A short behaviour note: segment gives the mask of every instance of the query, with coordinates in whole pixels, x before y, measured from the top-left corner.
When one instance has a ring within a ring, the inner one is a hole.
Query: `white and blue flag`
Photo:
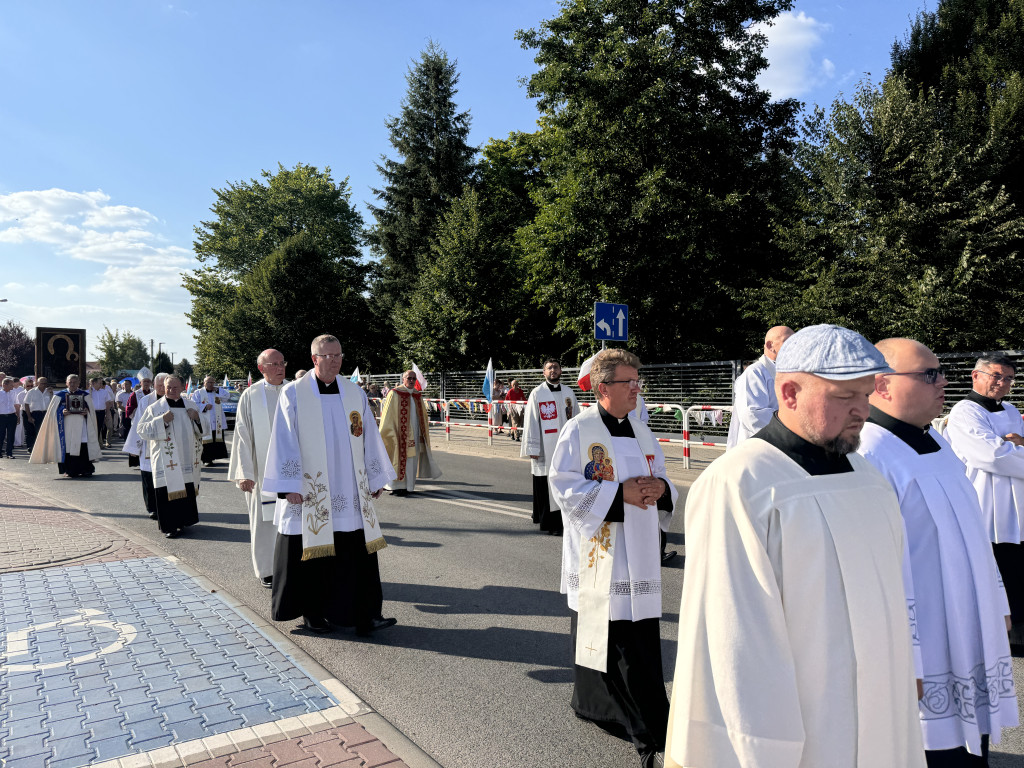
[[[492,359],[489,359],[482,388],[483,395],[489,403],[492,399],[492,394],[494,387],[494,379],[495,381]]]

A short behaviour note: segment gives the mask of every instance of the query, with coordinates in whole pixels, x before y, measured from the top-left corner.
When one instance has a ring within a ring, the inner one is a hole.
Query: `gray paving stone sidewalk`
[[[112,768],[214,765],[401,766],[406,764],[352,718],[352,700],[340,700],[284,652],[229,599],[221,597],[181,570],[171,558],[164,558],[102,526],[81,511],[59,507],[0,480],[0,764],[7,768],[76,768],[90,764]]]

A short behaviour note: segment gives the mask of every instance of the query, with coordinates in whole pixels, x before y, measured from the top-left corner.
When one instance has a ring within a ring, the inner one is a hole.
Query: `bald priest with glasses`
[[[954,451],[965,464],[968,477],[979,497],[983,518],[1007,594],[1013,625],[1010,636],[1015,652],[1024,651],[1024,550],[1022,546],[1024,523],[1024,420],[1016,407],[1006,400],[1014,381],[1016,364],[1005,356],[992,355],[979,358],[972,372],[972,390],[965,399],[954,405],[949,415],[946,435]]]

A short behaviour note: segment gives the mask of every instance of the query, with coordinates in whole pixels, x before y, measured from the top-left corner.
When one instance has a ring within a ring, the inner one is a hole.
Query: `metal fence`
[[[676,403],[688,408],[695,405],[731,405],[733,381],[750,361],[728,360],[720,361],[645,365],[641,373],[644,380],[643,396],[649,404]],[[455,398],[477,399],[482,397],[482,386],[485,370],[454,372],[424,372],[428,385],[428,396],[449,400]],[[947,352],[938,354],[941,364],[947,368],[946,411],[955,403],[964,398],[972,387],[970,374],[978,357],[992,352]],[[505,382],[514,378],[526,394],[543,381],[542,369],[496,370],[495,377]],[[650,423],[654,432],[683,435],[683,422],[678,412],[667,413],[653,412]],[[729,416],[727,411],[721,424],[706,423],[690,429],[694,440],[722,441],[728,432]],[[579,368],[563,368],[562,383],[572,387],[581,402],[594,402],[593,393],[581,393],[576,386]],[[393,386],[400,383],[400,372],[364,376],[370,382]],[[487,416],[477,404],[467,404],[457,417],[483,421]],[[1002,350],[995,353],[1009,357],[1024,371],[1024,350]],[[1011,393],[1011,401],[1020,408],[1024,407],[1024,387],[1021,392]]]

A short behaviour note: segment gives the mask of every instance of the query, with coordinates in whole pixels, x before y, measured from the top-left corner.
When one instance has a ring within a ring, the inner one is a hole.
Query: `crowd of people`
[[[570,608],[574,682],[571,705],[577,716],[633,741],[642,766],[858,766],[982,766],[1002,730],[1019,724],[1011,654],[1024,652],[1024,418],[1006,398],[1015,379],[1015,362],[999,355],[979,358],[972,373],[972,391],[943,418],[947,378],[934,352],[912,339],[869,340],[840,326],[818,325],[795,332],[781,325],[768,331],[762,356],[736,380],[727,449],[692,485],[683,511],[641,396],[640,359],[624,349],[607,349],[586,362],[580,384],[595,395],[593,406],[582,409],[556,358],[543,361],[544,381],[525,396],[514,379],[491,390],[495,400],[521,408],[511,423],[533,477],[533,521],[543,532],[562,537],[561,590]],[[211,376],[187,398],[180,377],[141,370],[139,387],[112,387],[97,377],[83,390],[74,374],[56,393],[45,379],[18,381],[0,375],[0,449],[10,445],[19,422],[36,463],[53,461],[66,477],[88,476],[113,430],[124,436],[129,463],[140,468],[142,503],[167,538],[179,536],[200,518],[196,499],[203,468],[229,457],[228,478],[245,495],[254,576],[271,591],[272,617],[323,635],[345,626],[366,637],[397,623],[386,615],[376,553],[387,546],[374,503],[385,490],[400,498],[415,492],[417,480],[442,476],[431,449],[426,402],[412,370],[391,388],[340,377],[343,353],[338,338],[323,334],[311,342],[311,369],[286,380],[287,363],[279,350],[265,349],[256,360],[262,378],[243,391],[228,452],[223,406],[228,395]],[[677,513],[685,514],[688,557],[679,617],[677,661],[671,701],[664,687],[660,632],[666,533]]]

